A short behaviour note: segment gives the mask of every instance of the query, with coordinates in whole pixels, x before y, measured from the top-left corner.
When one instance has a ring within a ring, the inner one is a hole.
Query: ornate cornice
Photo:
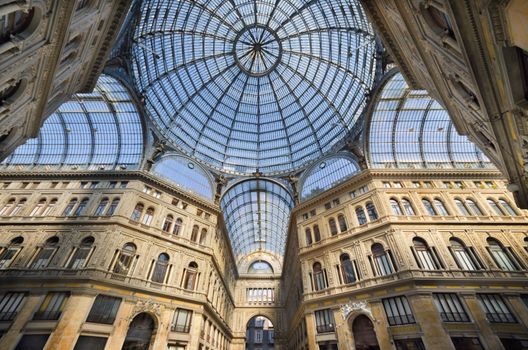
[[[139,170],[137,171],[85,171],[81,172],[67,171],[5,171],[0,171],[0,179],[18,179],[16,180],[31,179],[53,180],[62,179],[73,180],[90,179],[127,180],[139,180],[157,186],[172,195],[176,195],[199,206],[204,207],[213,212],[217,215],[221,215],[220,207],[212,202],[193,195],[173,185],[167,181],[161,179],[154,175]]]
[[[117,0],[112,1],[114,8],[110,17],[111,20],[107,27],[108,29],[104,38],[101,42],[96,56],[92,62],[91,67],[92,67],[85,82],[81,87],[81,92],[91,92],[103,70],[109,56],[118,33],[125,19],[132,0]]]

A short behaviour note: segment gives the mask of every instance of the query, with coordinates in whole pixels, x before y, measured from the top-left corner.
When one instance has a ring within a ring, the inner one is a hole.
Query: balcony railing
[[[335,329],[333,324],[328,324],[324,325],[317,325],[316,328],[318,333],[330,333],[335,331]]]

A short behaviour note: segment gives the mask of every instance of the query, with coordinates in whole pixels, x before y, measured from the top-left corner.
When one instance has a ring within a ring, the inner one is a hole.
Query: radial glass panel
[[[278,174],[301,168],[332,150],[356,123],[365,105],[366,96],[373,86],[375,59],[375,41],[372,29],[358,0],[275,1],[265,0],[199,1],[183,0],[147,0],[142,3],[141,14],[134,29],[131,51],[134,82],[145,99],[146,110],[158,133],[181,151],[220,171],[244,175],[258,171],[268,174]]]
[[[13,153],[2,162],[2,167],[13,168],[43,166],[55,169],[67,166],[85,169],[114,169],[120,167],[132,169],[139,168],[143,155],[143,129],[139,113],[130,95],[124,86],[114,78],[103,74],[99,79],[93,92],[86,94],[76,94],[71,101],[65,103],[45,121],[37,137],[29,140],[23,145],[19,146]]]
[[[245,256],[257,251],[270,253],[275,256],[282,257],[284,253],[289,217],[294,204],[291,194],[282,186],[276,182],[262,179],[251,179],[239,183],[228,189],[221,199],[221,207],[223,211],[227,228],[235,258],[239,260]]]
[[[375,168],[489,168],[493,166],[489,159],[471,142],[464,136],[458,134],[447,112],[423,90],[411,90],[401,74],[396,74],[386,82],[377,99],[370,123],[368,137],[368,145],[370,165]]]

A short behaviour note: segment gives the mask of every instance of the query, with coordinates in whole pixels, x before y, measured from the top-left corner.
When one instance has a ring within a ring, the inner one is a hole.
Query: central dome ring
[[[281,60],[282,56],[282,43],[276,32],[267,26],[259,24],[245,26],[234,39],[233,50],[235,62],[242,71],[250,76],[257,77],[264,76],[274,70]]]

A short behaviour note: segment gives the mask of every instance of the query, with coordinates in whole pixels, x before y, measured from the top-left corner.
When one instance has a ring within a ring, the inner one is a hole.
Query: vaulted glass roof
[[[269,253],[275,257],[282,257],[284,253],[288,227],[289,216],[294,204],[292,197],[285,187],[275,181],[257,178],[243,181],[232,186],[226,191],[221,200],[221,207],[223,211],[234,255],[238,261],[248,254],[256,251]]]
[[[259,171],[265,174],[278,174],[298,169],[333,150],[357,121],[365,105],[365,97],[373,85],[375,58],[375,42],[372,30],[358,0],[324,0],[302,1],[280,0],[147,0],[142,2],[141,13],[134,30],[131,55],[134,80],[140,93],[144,96],[146,110],[159,135],[184,153],[220,171],[244,175]]]
[[[370,166],[376,168],[488,168],[493,166],[489,159],[466,137],[458,134],[446,110],[423,90],[413,90],[409,88],[402,75],[398,73],[393,76],[386,82],[377,98],[368,129],[368,155]]]
[[[65,103],[45,121],[37,137],[29,140],[18,148],[2,162],[2,167],[19,169],[37,166],[45,166],[51,169],[65,168],[94,169],[104,169],[109,170],[117,168],[137,169],[142,161],[144,143],[143,128],[140,115],[131,96],[125,87],[113,77],[103,74],[98,80],[95,89],[92,93],[74,95],[71,101]]]

